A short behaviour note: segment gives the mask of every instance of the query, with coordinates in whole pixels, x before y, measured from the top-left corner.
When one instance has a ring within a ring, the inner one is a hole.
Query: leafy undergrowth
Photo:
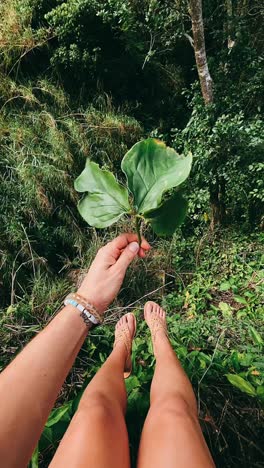
[[[143,320],[143,305],[148,298],[162,302],[168,314],[168,327],[172,344],[192,383],[197,396],[200,420],[204,433],[217,465],[221,467],[261,467],[264,455],[261,440],[263,432],[264,371],[263,349],[264,345],[263,292],[264,280],[263,269],[262,236],[253,234],[247,236],[224,233],[220,236],[206,233],[200,240],[178,234],[170,241],[156,241],[151,257],[144,262],[144,269],[141,261],[135,263],[128,273],[124,288],[109,314],[105,325],[93,331],[85,343],[65,384],[47,423],[34,457],[42,468],[47,466],[77,406],[83,390],[110,353],[113,340],[113,325],[119,315],[130,310],[134,311],[138,320],[138,330],[133,349],[133,375],[127,380],[128,402],[127,420],[130,438],[132,464],[135,465],[140,434],[149,405],[149,390],[155,366],[148,328]],[[60,301],[72,282],[72,275],[38,290],[36,282],[28,305],[25,300],[6,312],[2,320],[0,332],[3,338],[2,366],[41,328],[49,316],[59,307]],[[48,307],[43,309],[44,297],[48,297]],[[132,304],[135,300],[154,290],[154,292]]]

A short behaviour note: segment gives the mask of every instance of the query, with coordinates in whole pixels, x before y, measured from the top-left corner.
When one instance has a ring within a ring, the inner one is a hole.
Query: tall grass
[[[76,257],[84,257],[93,232],[80,220],[77,208],[78,196],[73,187],[73,181],[83,168],[87,156],[108,166],[111,160],[118,162],[132,143],[139,139],[142,131],[140,125],[133,119],[114,109],[109,99],[103,98],[97,109],[93,104],[83,111],[69,112],[68,100],[63,90],[42,79],[34,85],[28,81],[23,86],[8,78],[0,83],[1,96],[0,105],[1,138],[0,143],[1,158],[0,163],[0,189],[1,207],[0,220],[3,227],[0,237],[1,245],[1,280],[3,288],[1,303],[9,305],[10,297],[12,304],[26,293],[30,292],[32,275],[37,271],[39,275],[57,274]]]

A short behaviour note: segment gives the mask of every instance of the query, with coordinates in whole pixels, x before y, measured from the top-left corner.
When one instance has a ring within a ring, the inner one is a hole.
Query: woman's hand
[[[78,290],[78,294],[82,296],[89,302],[95,306],[100,313],[104,312],[117,295],[123,282],[126,271],[131,262],[137,255],[142,258],[145,257],[145,252],[151,249],[147,241],[143,239],[140,249],[138,243],[136,234],[125,233],[119,236],[107,244],[99,250],[86,276]]]

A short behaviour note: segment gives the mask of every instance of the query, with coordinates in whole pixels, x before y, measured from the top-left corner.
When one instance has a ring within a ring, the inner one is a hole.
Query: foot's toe
[[[131,337],[134,335],[135,329],[135,322],[134,315],[131,313],[130,313],[125,316],[126,317],[126,321],[128,326]]]
[[[120,318],[116,325],[115,329],[117,332],[124,327],[128,327],[131,338],[134,334],[135,330],[135,323],[134,316],[132,313],[128,313]]]
[[[145,306],[144,311],[145,319],[150,329],[152,337],[154,348],[154,355],[157,344],[157,339],[162,339],[167,338],[167,334],[166,315],[165,311],[157,304],[153,302],[148,302]]]
[[[149,302],[146,302],[145,306],[145,310],[148,311],[152,311],[152,310],[156,305],[156,303],[152,301],[147,301]]]
[[[166,314],[164,310],[157,304],[154,302],[150,301],[146,303],[144,309],[144,316],[147,323],[150,327],[152,324],[152,320],[154,315],[159,318],[163,321],[165,322],[166,320]]]
[[[146,320],[148,319],[148,315],[152,313],[153,312],[156,305],[156,303],[152,301],[149,301],[145,304],[144,309],[144,316]]]
[[[121,317],[118,321],[116,325],[116,329],[119,329],[122,325],[122,321],[123,317]]]
[[[148,325],[150,326],[150,321],[154,314],[156,314],[156,309],[158,306],[155,302],[151,301],[149,301],[145,304],[144,311],[144,317]]]
[[[125,315],[121,317],[119,321],[120,327],[126,324],[126,316]]]

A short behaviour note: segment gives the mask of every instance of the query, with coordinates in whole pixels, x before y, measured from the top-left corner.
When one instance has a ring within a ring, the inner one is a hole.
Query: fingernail
[[[139,248],[139,244],[137,242],[133,242],[129,244],[129,248],[131,252],[135,253],[138,252]]]

